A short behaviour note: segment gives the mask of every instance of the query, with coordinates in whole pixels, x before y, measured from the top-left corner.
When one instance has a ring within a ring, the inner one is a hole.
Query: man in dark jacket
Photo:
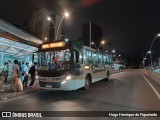
[[[37,63],[35,62],[33,66],[30,68],[29,73],[30,75],[31,73],[31,82],[29,86],[33,86],[33,85],[35,81],[35,77],[37,70],[36,66],[37,68]]]

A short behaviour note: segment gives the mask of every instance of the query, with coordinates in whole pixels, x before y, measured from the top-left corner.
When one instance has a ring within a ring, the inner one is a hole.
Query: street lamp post
[[[157,37],[160,37],[160,34],[157,34],[153,40],[151,44],[150,50],[150,54],[151,64],[151,68],[153,68],[152,61],[152,48],[153,44]]]
[[[145,60],[148,58],[146,58],[148,54],[151,54],[151,51],[148,51],[143,59],[143,69],[145,66]]]
[[[95,46],[96,50],[97,50],[97,48],[94,42],[90,43]]]
[[[145,60],[148,58],[146,58],[148,54],[151,54],[151,51],[148,51],[143,59],[142,64],[143,62],[143,69],[145,66]]]
[[[102,41],[99,46],[98,48],[98,52],[100,47],[102,44],[105,44],[105,41]]]
[[[56,34],[56,28],[55,23],[52,19],[51,17],[47,17],[48,22],[49,21],[52,22],[53,26],[52,28],[49,29],[55,28],[54,29],[54,40],[56,37],[55,38]]]
[[[63,16],[59,23],[57,30],[56,34],[57,32],[56,36],[56,40],[57,40],[59,29],[62,22],[64,18],[65,17],[69,17],[69,13],[67,11]]]
[[[121,56],[121,54],[119,54],[116,58],[116,55],[114,55],[115,59],[115,61],[118,61]]]
[[[145,68],[145,62],[146,58],[147,57],[143,58],[143,68]]]
[[[69,13],[67,11],[62,17],[58,25],[57,30],[55,24],[51,18],[51,17],[46,18],[49,20],[47,21],[51,21],[53,23],[55,30],[55,40],[57,40],[58,36],[59,29],[62,22],[64,18],[65,17],[69,17]]]
[[[100,51],[99,50],[99,49],[102,44],[105,44],[105,41],[101,41],[100,45],[99,44],[98,49],[93,41],[92,43],[91,41],[91,44],[95,46],[96,50]]]

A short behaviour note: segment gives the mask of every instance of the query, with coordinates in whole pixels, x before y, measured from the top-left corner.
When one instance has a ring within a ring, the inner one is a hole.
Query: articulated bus
[[[60,90],[66,90],[64,91],[75,90],[81,88],[88,89],[92,83],[96,82],[103,79],[108,78],[112,71],[112,56],[110,55],[104,54],[101,52],[97,51],[78,42],[67,42],[60,40],[56,41],[43,43],[44,44],[40,45],[39,50],[35,53],[37,53],[38,61],[38,66],[37,70],[38,74],[38,78],[39,84],[41,89]],[[57,63],[55,63],[55,58],[56,60]]]

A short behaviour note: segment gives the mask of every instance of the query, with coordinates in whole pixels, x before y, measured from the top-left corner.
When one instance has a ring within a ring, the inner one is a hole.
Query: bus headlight
[[[61,84],[64,84],[72,78],[69,74],[65,79],[65,80],[62,81]]]
[[[66,78],[66,80],[70,80],[71,78],[71,76],[69,74]]]
[[[65,80],[60,83],[63,84],[64,84],[68,81]]]

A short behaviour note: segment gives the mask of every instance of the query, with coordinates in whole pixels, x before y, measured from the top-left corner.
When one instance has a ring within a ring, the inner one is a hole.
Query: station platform
[[[11,84],[9,80],[5,85],[4,90],[5,91],[0,91],[0,103],[2,103],[9,100],[20,96],[34,92],[38,90],[39,90],[39,88],[38,81],[35,81],[34,85],[31,87],[27,86],[29,87],[25,87],[24,86],[23,91],[11,92]],[[28,86],[31,81],[30,79],[28,82]]]

